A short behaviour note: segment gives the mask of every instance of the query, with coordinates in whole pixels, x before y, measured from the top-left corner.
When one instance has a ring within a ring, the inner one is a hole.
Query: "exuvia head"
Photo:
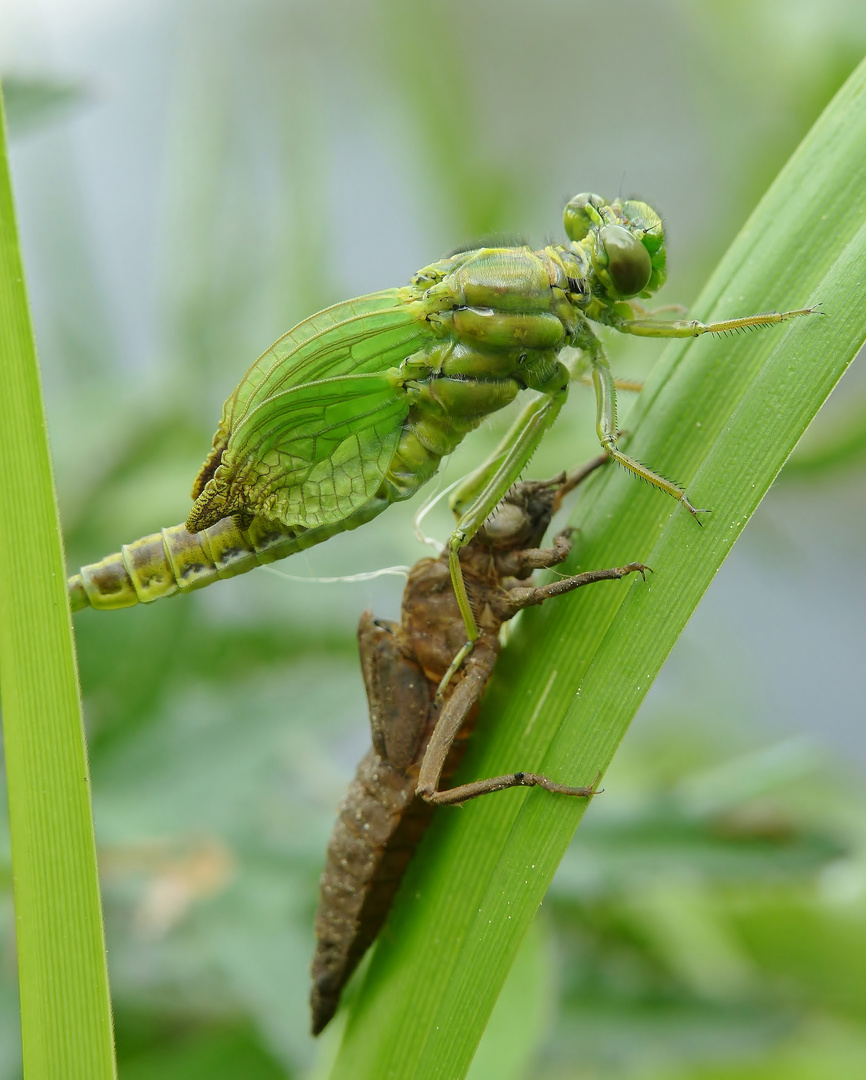
[[[490,548],[512,550],[535,547],[540,544],[553,516],[555,499],[565,477],[564,473],[551,481],[524,481],[512,487],[478,532],[477,539]]]
[[[607,293],[614,299],[626,299],[637,296],[649,297],[664,284],[666,277],[666,256],[663,227],[659,215],[643,201],[618,199],[611,203],[594,194],[583,193],[570,200],[564,211],[564,229],[572,241],[582,244],[588,252],[596,275]]]

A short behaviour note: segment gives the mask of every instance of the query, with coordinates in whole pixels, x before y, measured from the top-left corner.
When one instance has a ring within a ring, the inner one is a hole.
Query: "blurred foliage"
[[[28,78],[12,75],[4,78],[4,100],[10,134],[14,137],[57,122],[72,108],[83,103],[86,97],[86,89],[78,84],[51,79]]]
[[[725,737],[665,767],[671,738],[689,742],[681,723],[670,723],[665,732],[644,732],[628,745],[606,782],[618,805],[599,802],[596,820],[577,835],[544,908],[556,945],[555,970],[560,988],[560,1009],[542,1053],[546,1077],[699,1077],[724,1068],[733,1076],[761,1062],[767,1076],[778,1076],[770,1062],[794,1056],[806,1033],[834,1048],[837,1032],[846,1029],[862,1045],[866,986],[852,959],[866,947],[866,913],[863,909],[862,829],[851,828],[849,794],[828,801],[817,795],[829,781],[808,744],[776,744],[746,751]]]
[[[668,214],[672,273],[665,300],[688,302],[767,184],[865,50],[866,15],[859,0],[595,4],[546,0],[535,5],[449,0],[433,8],[395,3],[187,3],[91,9],[73,24],[56,4],[54,53],[33,28],[4,67],[53,73],[28,84],[33,116],[40,89],[93,86],[74,109],[39,107],[40,126],[17,144],[16,178],[70,564],[79,565],[187,514],[189,485],[208,447],[221,402],[257,349],[325,303],[401,281],[432,258],[471,238],[525,231],[533,242],[559,234],[558,207],[577,190],[638,191]],[[262,571],[168,604],[76,619],[90,745],[122,1078],[324,1076],[340,1023],[315,1046],[307,1034],[307,984],[317,880],[337,801],[368,741],[353,631],[362,607],[396,613],[400,579],[339,587],[290,581],[284,575],[334,575],[413,561],[426,551],[413,538],[413,505],[286,564],[283,580]],[[704,701],[685,712],[655,708],[652,731],[639,721],[574,844],[497,1009],[471,1076],[672,1080],[855,1077],[866,1070],[866,840],[858,785],[805,747]],[[855,372],[837,413],[803,449],[798,475],[825,480],[845,468],[846,498],[862,493],[862,395]],[[17,1076],[13,930],[6,830],[0,830],[0,1080]],[[577,393],[531,466],[543,476],[595,452],[590,395]],[[653,342],[615,342],[610,347],[622,373],[641,378],[658,352]],[[445,484],[498,439],[491,425],[454,459]],[[441,537],[448,523],[441,508],[424,526]]]

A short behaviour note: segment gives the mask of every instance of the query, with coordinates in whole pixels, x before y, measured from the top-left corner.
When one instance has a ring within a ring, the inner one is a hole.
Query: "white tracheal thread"
[[[425,516],[446,496],[462,482],[462,478],[459,478],[439,492],[426,500],[419,509],[414,518],[414,526],[416,537],[419,541],[433,547],[441,555],[445,550],[445,545],[434,538],[426,536],[421,529],[421,524]]]
[[[407,579],[412,567],[397,565],[373,571],[361,572],[356,574],[331,577],[312,577],[293,575],[289,574],[277,567],[269,565],[265,565],[258,568],[274,574],[288,581],[305,583],[326,584],[351,583],[363,582],[386,576],[400,576]]]

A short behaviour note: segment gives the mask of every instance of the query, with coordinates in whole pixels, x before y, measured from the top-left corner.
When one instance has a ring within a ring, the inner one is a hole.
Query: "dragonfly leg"
[[[619,378],[613,378],[614,386],[617,391],[622,391],[638,393],[642,391],[644,385],[643,381]],[[581,385],[590,386],[594,385],[590,374],[583,374],[578,376],[573,380]]]
[[[610,457],[604,453],[592,459],[588,462],[570,471],[559,485],[555,495],[553,507],[554,513],[558,512],[566,496],[575,489],[589,476],[598,469],[610,463]]]
[[[495,653],[489,648],[481,647],[467,668],[466,674],[443,707],[422,759],[416,790],[416,794],[428,801],[434,801],[443,768],[453,742],[471,709],[481,699],[495,663]]]
[[[600,342],[585,332],[580,343],[590,351],[591,370],[597,403],[597,431],[602,447],[619,464],[644,480],[680,501],[697,520],[700,513],[709,512],[694,507],[681,487],[659,475],[623,453],[617,444],[615,384]],[[727,333],[779,323],[819,312],[816,307],[781,312],[772,312],[707,323],[696,320],[671,322],[649,318],[624,320],[614,327],[621,332],[637,336],[664,338],[686,338],[711,333]]]
[[[596,395],[597,408],[596,427],[601,446],[612,459],[632,473],[675,498],[697,519],[698,514],[706,512],[693,506],[683,488],[661,476],[621,451],[618,446],[616,420],[616,400],[614,382],[607,359],[599,342],[594,340],[592,354],[592,377]]]
[[[638,562],[632,562],[624,566],[586,572],[560,579],[543,586],[516,586],[510,589],[499,610],[506,618],[510,618],[519,611],[527,607],[540,605],[549,598],[562,595],[587,585],[602,581],[620,580],[633,573],[639,573],[645,582],[647,571],[652,572],[651,568]]]
[[[451,789],[439,790],[438,786],[443,768],[453,741],[473,706],[479,701],[489,680],[495,660],[495,653],[486,640],[470,662],[466,674],[443,708],[422,760],[416,794],[433,805],[455,805],[494,792],[520,786],[527,787],[539,786],[553,793],[587,798],[597,793],[598,774],[590,787],[572,787],[555,783],[540,774],[525,772],[512,773],[467,783]]]
[[[674,338],[696,337],[707,333],[716,334],[735,332],[779,323],[803,316],[821,313],[817,307],[781,312],[770,312],[707,323],[696,320],[684,321],[666,321],[649,318],[645,319],[624,320],[615,326],[619,332],[643,337]]]
[[[518,772],[467,783],[454,788],[422,795],[425,800],[436,805],[458,805],[480,796],[515,787],[540,787],[551,793],[574,797],[589,798],[601,792],[596,786],[600,777],[598,773],[591,786],[574,787],[553,782],[543,775],[529,772]]]
[[[554,374],[549,392],[540,394],[522,411],[503,441],[486,464],[471,475],[457,491],[452,499],[452,507],[460,515],[456,528],[449,541],[449,567],[456,598],[467,632],[467,641],[457,654],[438,687],[436,698],[441,700],[445,688],[473,648],[479,632],[460,567],[459,552],[472,539],[519,476],[541,439],[560,411],[568,393],[568,371],[561,365]]]

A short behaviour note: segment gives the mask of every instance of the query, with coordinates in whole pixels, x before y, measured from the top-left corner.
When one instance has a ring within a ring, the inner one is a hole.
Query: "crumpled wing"
[[[202,530],[223,517],[241,513],[264,517],[286,526],[307,529],[340,522],[375,495],[390,464],[410,405],[394,369],[385,373],[349,375],[296,385],[269,397],[247,413],[232,432],[218,468],[202,490],[186,524],[190,531]]]
[[[332,306],[299,323],[279,339],[255,361],[224,405],[212,449],[193,486],[192,497],[197,500],[219,465],[232,434],[245,417],[269,398],[291,387],[342,375],[381,372],[398,365],[430,335],[417,289],[407,287],[386,290]]]

